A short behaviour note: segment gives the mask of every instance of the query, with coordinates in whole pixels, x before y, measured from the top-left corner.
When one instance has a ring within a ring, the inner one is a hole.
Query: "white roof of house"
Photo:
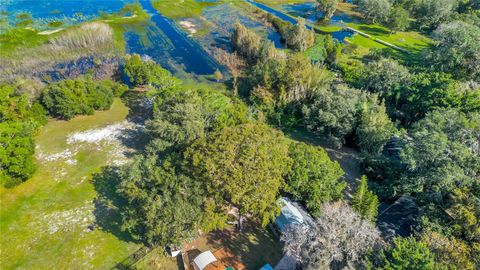
[[[196,257],[193,261],[196,267],[200,270],[202,270],[210,264],[217,261],[217,260],[211,251],[205,251]]]

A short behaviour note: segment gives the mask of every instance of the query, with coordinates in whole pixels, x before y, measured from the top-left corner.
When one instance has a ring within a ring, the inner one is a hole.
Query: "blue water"
[[[297,17],[301,17],[305,18],[308,23],[315,24],[317,23],[319,19],[323,18],[323,14],[315,10],[315,3],[301,3],[303,4],[283,5],[282,8],[287,13],[293,16]],[[266,5],[256,2],[252,0],[244,0],[247,2],[285,21],[295,24],[297,23],[297,20],[289,16],[281,11],[274,9]],[[344,22],[350,22],[354,20],[348,15],[342,13],[338,13],[333,16],[327,25],[333,25],[344,26]],[[350,37],[354,35],[354,33],[347,31],[342,30],[336,32],[330,33],[334,39],[335,39],[343,43],[345,38]],[[307,29],[311,30],[313,28],[307,25]]]
[[[242,14],[239,10],[233,7],[229,4],[222,4],[220,5],[207,7],[202,12],[200,16],[209,22],[209,32],[205,35],[196,38],[208,49],[214,47],[218,47],[227,50],[231,50],[231,44],[230,37],[234,29],[234,26],[237,21],[273,42],[276,48],[284,48],[279,33],[271,27],[267,27],[262,23]],[[195,22],[199,24],[202,22]]]
[[[127,43],[127,53],[135,53],[149,57],[167,69],[174,73],[182,72],[193,73],[201,75],[213,74],[219,65],[197,42],[192,39],[171,20],[157,12],[148,0],[139,1],[142,6],[151,16],[151,24],[146,26],[144,34],[137,31],[130,31],[125,34],[125,38]]]
[[[296,24],[297,22],[295,19],[287,15],[268,6],[251,0],[244,0],[247,2],[275,16],[285,21],[289,22],[293,24]]]
[[[286,4],[282,5],[282,10],[289,14],[293,16],[305,18],[308,22],[315,24],[323,19],[324,15],[322,12],[317,10],[315,3],[309,2],[310,3],[292,4]],[[356,20],[350,16],[344,13],[340,12],[336,12],[328,22],[328,25],[336,25],[343,26],[344,23],[355,22]]]
[[[53,1],[51,0],[0,0],[0,11],[5,11],[9,13],[8,18],[10,22],[15,22],[15,15],[19,13],[29,13],[33,19],[48,21],[63,21],[67,23],[78,23],[86,21],[98,16],[102,12],[111,13],[119,11],[125,4],[133,2],[134,0],[60,0]]]

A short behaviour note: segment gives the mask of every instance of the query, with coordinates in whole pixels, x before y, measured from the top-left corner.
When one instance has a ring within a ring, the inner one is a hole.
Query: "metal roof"
[[[210,264],[217,261],[217,260],[211,251],[205,251],[196,257],[193,261],[193,262],[195,266],[198,270],[202,270],[204,269]]]

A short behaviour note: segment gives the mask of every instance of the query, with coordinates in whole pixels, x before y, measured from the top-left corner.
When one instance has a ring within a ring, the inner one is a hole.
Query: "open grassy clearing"
[[[383,26],[375,24],[351,23],[347,23],[346,25],[355,29],[363,32],[374,37],[410,51],[410,52],[415,53],[420,51],[428,47],[432,40],[418,32],[413,31],[403,32],[397,32],[393,33],[387,28]],[[359,41],[359,45],[368,47],[370,45],[360,42]]]
[[[192,17],[199,17],[204,8],[211,6],[218,5],[224,1],[212,2],[198,2],[194,0],[152,0],[152,5],[163,15],[173,19]]]
[[[34,176],[23,184],[11,189],[0,188],[0,198],[2,205],[0,212],[0,227],[2,235],[0,242],[2,249],[0,264],[5,269],[103,269],[112,267],[138,248],[137,244],[124,242],[111,233],[97,227],[92,231],[87,227],[96,222],[97,217],[108,214],[101,211],[94,203],[96,192],[90,180],[93,174],[99,171],[102,166],[126,161],[123,150],[127,150],[116,137],[124,129],[130,128],[125,121],[129,109],[117,98],[109,111],[98,112],[91,116],[83,116],[75,118],[69,122],[52,120],[46,126],[42,127],[36,139],[36,155],[38,169]]]

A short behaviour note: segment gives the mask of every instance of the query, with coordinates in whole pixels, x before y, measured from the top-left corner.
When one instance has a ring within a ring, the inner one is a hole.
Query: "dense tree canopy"
[[[306,23],[304,19],[300,19],[295,25],[289,27],[289,29],[285,37],[287,46],[293,50],[302,52],[314,45],[315,38],[313,30],[306,29]]]
[[[417,19],[417,23],[419,28],[425,30],[430,30],[434,29],[443,22],[447,20],[451,16],[459,1],[453,0],[421,0],[416,2],[412,5],[413,7],[413,13]]]
[[[358,6],[360,11],[366,20],[373,23],[381,23],[386,21],[389,15],[392,4],[389,0],[358,0]]]
[[[426,270],[430,270],[434,269],[434,257],[428,248],[424,243],[416,241],[412,236],[407,238],[394,238],[394,247],[388,248],[385,251],[384,266],[377,269],[390,270],[400,270],[407,269]]]
[[[341,199],[343,196],[343,189],[346,187],[346,183],[340,180],[344,173],[340,166],[337,162],[331,161],[326,151],[319,147],[312,146],[302,143],[290,143],[290,156],[293,161],[292,167],[286,176],[286,180],[287,186],[286,190],[296,198],[302,201],[306,204],[307,208],[313,215],[317,216],[321,214],[320,209],[322,203]]]
[[[357,107],[361,99],[363,99],[360,91],[355,89],[350,88],[344,85],[335,85],[330,89],[323,89],[317,92],[313,98],[311,103],[303,105],[302,110],[304,117],[305,127],[319,136],[325,138],[335,146],[340,147],[345,141],[345,137],[354,131],[356,121]]]
[[[279,208],[276,202],[279,197],[279,191],[284,185],[283,177],[288,170],[291,161],[288,155],[288,145],[280,132],[274,130],[263,124],[250,123],[231,127],[227,127],[203,140],[196,142],[187,153],[187,157],[191,162],[194,172],[194,177],[205,181],[208,191],[212,193],[218,201],[218,205],[230,205],[238,208],[241,216],[250,215],[254,218],[260,220],[263,226],[278,216]]]
[[[180,244],[181,240],[195,236],[202,223],[203,213],[204,192],[202,184],[181,173],[177,165],[178,161],[168,158],[161,160],[157,155],[137,156],[132,164],[123,168],[121,175],[122,180],[117,192],[126,203],[120,211],[122,216],[122,229],[128,232],[136,239],[152,245],[161,245]]]
[[[426,231],[421,234],[421,241],[426,244],[435,257],[435,264],[439,269],[456,270],[462,269],[469,270],[474,270],[475,266],[472,259],[472,251],[470,247],[462,241],[452,237],[448,237],[436,232]]]
[[[135,55],[127,56],[125,61],[124,70],[123,70],[125,74],[128,78],[130,83],[134,86],[149,85],[162,88],[166,88],[175,86],[178,82],[175,78],[171,76],[170,72],[163,68],[157,64],[153,60],[147,59],[143,59],[137,54],[133,54]]]
[[[479,141],[480,137],[480,118],[478,113],[469,116],[454,110],[440,110],[428,114],[425,118],[414,125],[409,133],[401,158],[402,162],[408,166],[408,177],[402,181],[402,190],[410,192],[430,192],[444,194],[452,191],[456,187],[470,187],[478,180],[480,169]]]
[[[402,31],[406,30],[409,26],[410,25],[409,16],[409,12],[402,7],[398,5],[392,8],[386,22],[386,25],[395,31]]]
[[[53,116],[65,119],[70,119],[77,115],[86,114],[92,114],[96,110],[105,110],[109,109],[113,101],[114,95],[121,95],[126,89],[126,87],[108,80],[102,81],[95,81],[91,78],[87,77],[85,78],[70,79],[50,84],[44,91],[42,95],[42,102],[49,112]]]
[[[151,139],[151,146],[154,151],[165,150],[171,147],[177,150],[182,150],[198,139],[204,138],[207,132],[220,130],[224,127],[242,123],[247,121],[247,108],[242,104],[232,100],[220,92],[208,89],[202,89],[198,90],[182,90],[172,94],[156,99],[153,118],[146,123],[146,130]]]
[[[382,152],[384,146],[397,131],[393,123],[387,115],[384,103],[380,103],[375,95],[371,95],[368,101],[361,104],[360,117],[356,131],[357,143],[360,150],[365,153],[372,154],[378,154]]]
[[[440,25],[433,33],[433,37],[436,43],[434,45],[427,55],[427,59],[434,67],[439,69],[442,71],[450,72],[460,78],[475,79],[480,80],[480,45],[480,27],[460,21],[456,21]]]
[[[12,85],[0,85],[0,184],[11,187],[29,178],[35,172],[35,164],[33,156],[35,147],[33,137],[38,127],[47,122],[45,109],[38,103],[31,104],[28,99],[26,94],[19,95],[15,94],[15,87]]]

